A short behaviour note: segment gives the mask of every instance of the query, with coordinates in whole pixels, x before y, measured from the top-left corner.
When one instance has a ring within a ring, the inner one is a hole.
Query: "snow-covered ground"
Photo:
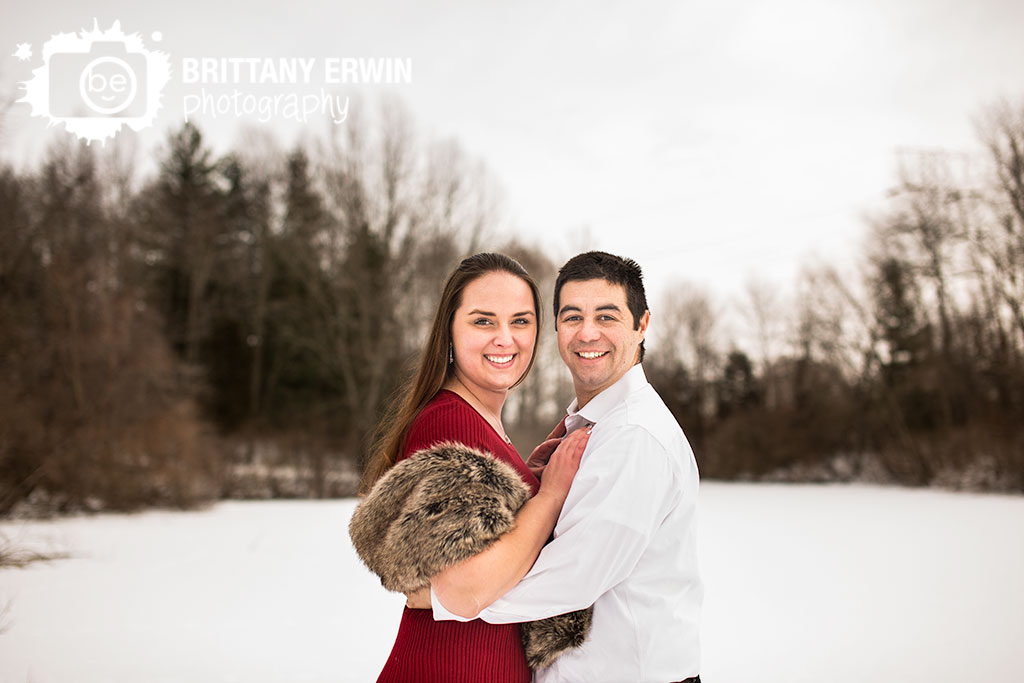
[[[44,522],[0,524],[0,531],[17,544],[72,552],[72,559],[0,571],[0,603],[9,603],[0,642],[0,683],[279,683],[373,681],[391,646],[403,599],[384,592],[350,549],[346,528],[355,501],[222,503],[204,512],[115,515]],[[703,678],[708,683],[960,682],[1020,683],[1024,676],[1024,498],[854,486],[743,485],[707,483],[702,486],[702,567],[707,583]]]

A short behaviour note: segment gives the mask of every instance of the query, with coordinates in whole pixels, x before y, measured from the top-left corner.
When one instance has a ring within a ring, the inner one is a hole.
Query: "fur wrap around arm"
[[[428,586],[432,576],[484,550],[515,525],[515,515],[530,496],[529,489],[512,467],[488,454],[455,442],[445,442],[417,452],[390,469],[358,505],[350,521],[349,532],[354,546],[361,559],[378,576],[386,589],[397,592],[412,592]],[[528,662],[532,669],[547,666],[566,650],[583,644],[589,629],[592,608],[520,625]]]

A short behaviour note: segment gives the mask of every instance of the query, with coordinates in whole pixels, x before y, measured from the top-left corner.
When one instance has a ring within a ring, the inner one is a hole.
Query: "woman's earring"
[[[454,361],[453,346],[451,342],[449,345],[449,354],[448,363],[452,365]]]

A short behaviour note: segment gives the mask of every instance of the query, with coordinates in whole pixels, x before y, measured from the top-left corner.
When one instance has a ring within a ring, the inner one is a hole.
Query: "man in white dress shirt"
[[[595,424],[583,459],[554,531],[554,536],[523,581],[476,616],[492,623],[513,623],[540,619],[594,605],[592,628],[586,642],[535,673],[537,683],[627,683],[697,681],[700,668],[699,622],[703,591],[696,555],[696,512],[698,473],[694,455],[677,422],[647,380],[641,364],[649,318],[640,267],[633,261],[601,252],[590,252],[574,257],[561,268],[555,287],[554,302],[559,351],[573,378],[577,398],[568,408],[565,427],[570,432],[588,423]],[[455,616],[432,594],[433,618],[467,620],[473,615]],[[542,466],[551,450],[537,449],[529,464]]]

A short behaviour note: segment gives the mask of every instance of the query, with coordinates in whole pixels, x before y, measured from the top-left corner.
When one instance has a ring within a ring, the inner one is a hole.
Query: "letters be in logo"
[[[170,76],[169,59],[164,52],[145,50],[139,34],[125,35],[117,23],[105,32],[94,25],[93,31],[76,34],[57,34],[44,47],[44,66],[34,71],[35,78],[25,83],[26,96],[20,100],[32,104],[34,115],[46,115],[55,123],[63,122],[68,130],[89,141],[111,137],[124,125],[138,130],[152,124],[160,104],[160,93]]]

